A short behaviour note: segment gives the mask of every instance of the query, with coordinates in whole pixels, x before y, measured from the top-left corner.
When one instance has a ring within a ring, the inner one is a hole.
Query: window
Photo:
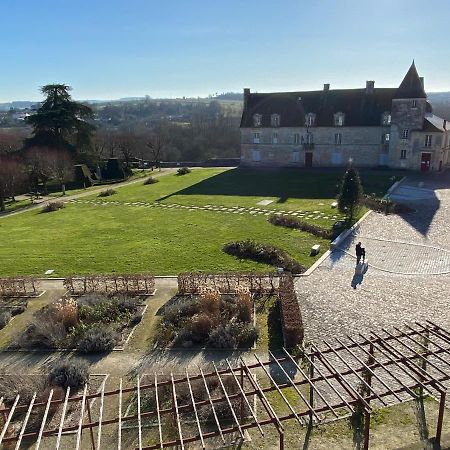
[[[390,140],[390,133],[384,133],[383,135],[382,133],[381,139],[381,143],[384,144],[389,142]]]
[[[334,152],[336,153],[332,153],[331,158],[331,163],[334,165],[338,165],[342,164],[342,154],[338,152]]]
[[[389,112],[384,112],[382,116],[382,124],[385,125],[390,125],[391,123],[391,113]]]
[[[340,145],[342,142],[342,134],[340,133],[335,133],[335,143],[336,145]]]
[[[280,126],[280,115],[278,114],[272,114],[271,117],[271,125],[272,127],[276,127]]]
[[[409,130],[407,129],[403,129],[402,132],[402,139],[408,139],[409,135]]]
[[[260,133],[258,132],[254,132],[253,135],[253,143],[260,143]]]
[[[315,125],[315,114],[313,113],[308,113],[306,116],[306,126],[310,127]]]
[[[278,133],[273,133],[272,136],[272,144],[278,144]]]
[[[334,114],[334,125],[337,126],[343,126],[344,124],[344,113],[340,112]]]
[[[417,101],[418,100],[414,99],[412,101],[412,108],[417,108]]]
[[[253,123],[254,127],[260,127],[262,124],[262,115],[260,114],[254,114],[253,117]]]
[[[425,139],[424,146],[427,147],[431,147],[432,145],[432,135],[425,135]]]
[[[300,162],[300,153],[298,151],[294,151],[293,153],[292,151],[292,162]]]
[[[299,133],[295,133],[294,136],[294,143],[295,145],[299,145],[300,143],[300,135]]]
[[[401,150],[401,152],[400,159],[404,159],[402,160],[406,159],[407,155],[407,151],[408,150],[405,149]]]
[[[307,136],[307,144],[313,144],[314,140],[313,139],[313,135],[312,133],[308,133]]]
[[[257,162],[261,161],[260,152],[259,150],[253,150],[252,153],[252,160],[253,162]]]

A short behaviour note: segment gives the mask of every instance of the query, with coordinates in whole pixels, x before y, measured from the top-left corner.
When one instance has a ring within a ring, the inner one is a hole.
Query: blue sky
[[[201,96],[224,91],[241,91],[245,86],[259,92],[270,91],[319,89],[328,81],[332,88],[362,87],[367,79],[374,79],[376,87],[397,87],[414,57],[420,75],[424,76],[427,91],[450,90],[449,26],[450,20],[450,2],[446,0],[308,0],[239,0],[164,0],[0,0],[0,102],[23,99],[40,100],[39,87],[52,82],[60,82],[74,86],[73,97],[80,99],[101,99],[148,95],[154,97]]]

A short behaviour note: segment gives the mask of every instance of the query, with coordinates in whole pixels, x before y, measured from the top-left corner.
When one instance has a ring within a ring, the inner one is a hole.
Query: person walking
[[[362,257],[363,261],[364,261],[365,257],[365,250],[362,246],[361,242],[358,242],[355,249],[356,253],[357,262],[357,266],[360,262]]]

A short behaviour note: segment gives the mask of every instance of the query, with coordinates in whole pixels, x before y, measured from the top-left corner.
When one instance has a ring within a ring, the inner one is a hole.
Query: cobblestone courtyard
[[[450,327],[450,226],[450,174],[433,178],[414,176],[404,181],[393,193],[393,199],[407,203],[416,209],[415,213],[401,216],[372,213],[363,221],[355,233],[351,236],[318,267],[311,276],[299,278],[297,286],[302,305],[307,341],[318,341],[348,334],[355,335],[391,325],[400,325],[405,322],[431,320],[446,327]],[[354,246],[360,240],[366,249],[369,264],[367,272],[359,276],[355,272]]]

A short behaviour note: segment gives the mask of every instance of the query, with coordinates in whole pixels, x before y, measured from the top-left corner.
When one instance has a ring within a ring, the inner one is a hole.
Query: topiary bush
[[[46,213],[51,212],[57,211],[57,210],[65,208],[65,204],[61,201],[53,201],[55,202],[50,202],[45,205],[42,209],[42,212]]]
[[[274,214],[268,217],[268,221],[272,224],[278,226],[282,226],[288,228],[296,229],[310,233],[318,237],[325,239],[332,239],[333,235],[332,231],[318,226],[313,224],[308,223],[296,218],[290,216],[278,214]]]
[[[12,308],[11,309],[11,315],[13,316],[18,315],[22,313],[26,310],[26,306],[25,305],[21,305],[19,306],[15,306]]]
[[[287,254],[284,250],[274,247],[270,245],[256,242],[249,239],[242,241],[237,241],[225,244],[223,251],[228,254],[235,256],[241,259],[250,259],[262,263],[275,266],[276,267],[282,267],[287,271],[296,274],[305,272],[306,268]]]
[[[73,390],[77,390],[84,386],[88,382],[89,374],[89,366],[85,361],[75,358],[69,360],[58,362],[51,370],[48,375],[48,384],[51,386],[59,386],[65,389],[69,387]]]
[[[11,319],[11,315],[10,311],[1,311],[0,314],[0,329],[3,329],[8,324]]]
[[[98,197],[106,197],[111,196],[117,194],[117,191],[111,188],[105,190],[100,192],[98,195]]]
[[[149,185],[154,184],[159,182],[158,178],[150,177],[148,178],[144,181],[144,185]]]
[[[115,346],[118,340],[118,336],[116,332],[109,327],[93,326],[85,331],[82,335],[78,343],[77,348],[79,352],[84,353],[97,353],[108,352],[112,350]]]
[[[187,167],[182,167],[177,170],[177,175],[181,176],[183,175],[187,175],[185,174],[191,173],[191,169]]]

